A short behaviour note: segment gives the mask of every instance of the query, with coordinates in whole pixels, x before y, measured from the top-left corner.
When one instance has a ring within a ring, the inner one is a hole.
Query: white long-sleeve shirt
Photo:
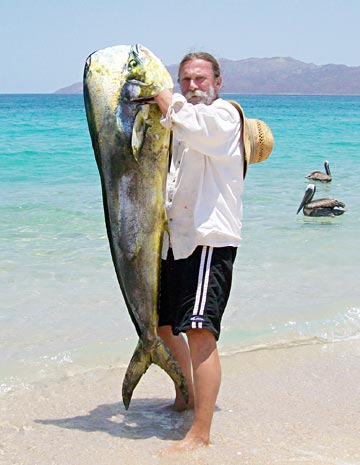
[[[164,126],[173,130],[173,149],[170,169],[167,180],[166,205],[171,245],[175,259],[187,258],[199,244],[216,247],[231,246],[240,246],[241,230],[243,179],[243,149],[239,142],[241,127],[238,111],[228,102],[219,98],[210,105],[200,104],[195,105],[188,103],[182,95],[175,93],[166,115],[161,122]],[[162,257],[166,258],[167,250],[169,246],[169,235],[165,233]]]

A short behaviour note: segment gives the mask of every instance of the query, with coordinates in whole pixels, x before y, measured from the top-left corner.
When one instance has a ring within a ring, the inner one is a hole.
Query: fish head
[[[98,50],[89,55],[85,64],[83,81],[85,102],[92,101],[92,108],[98,115],[114,114],[116,108],[120,105],[154,102],[153,97],[165,88],[173,89],[173,81],[168,71],[159,58],[141,44],[134,45],[118,45]]]
[[[90,102],[92,107],[89,112],[96,113],[98,121],[101,116],[107,120],[107,115],[114,115],[119,106],[128,106],[127,111],[131,113],[136,113],[135,104],[154,103],[153,97],[163,89],[173,89],[173,81],[168,71],[159,58],[143,45],[137,44],[135,45],[122,45],[114,46],[95,51],[86,60],[83,79],[85,103],[88,109]],[[129,119],[133,119],[129,113]]]
[[[123,98],[135,102],[139,102],[152,100],[154,96],[159,94],[164,89],[172,89],[174,85],[171,76],[159,58],[148,49],[139,43],[130,47],[127,61],[124,66],[124,75],[126,82],[124,87]]]
[[[103,148],[106,142],[109,147],[122,146],[122,158],[128,154],[136,160],[148,135],[154,143],[158,140],[160,145],[165,133],[169,137],[169,131],[160,124],[161,111],[152,98],[159,91],[159,87],[170,88],[174,85],[171,76],[159,58],[143,45],[118,45],[95,51],[87,58],[84,70],[84,97],[90,131],[97,160],[104,151],[97,147],[101,138]]]

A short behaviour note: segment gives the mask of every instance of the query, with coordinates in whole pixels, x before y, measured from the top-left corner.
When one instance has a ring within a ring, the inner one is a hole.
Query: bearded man
[[[178,78],[182,95],[167,89],[163,90],[154,98],[163,113],[162,124],[173,131],[173,147],[167,182],[166,205],[169,229],[164,237],[159,312],[159,333],[181,366],[188,382],[190,397],[188,405],[177,388],[173,409],[178,411],[194,407],[194,419],[191,427],[184,438],[164,453],[174,450],[186,450],[209,444],[212,419],[221,381],[221,367],[217,347],[221,326],[221,321],[230,293],[234,260],[241,238],[242,196],[243,188],[244,152],[241,140],[242,124],[239,114],[232,104],[219,97],[222,79],[218,62],[212,55],[204,52],[187,54],[180,63]]]

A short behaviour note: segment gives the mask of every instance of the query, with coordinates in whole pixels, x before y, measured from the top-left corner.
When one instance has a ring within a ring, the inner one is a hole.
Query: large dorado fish
[[[151,98],[154,92],[157,81],[169,88],[173,87],[172,79],[159,59],[142,45],[128,46],[120,45],[97,51],[90,55],[86,61],[84,73],[84,96],[87,119],[93,147],[101,179],[106,226],[113,261],[120,286],[126,305],[139,337],[138,343],[124,378],[122,392],[125,409],[129,406],[134,388],[151,363],[155,363],[165,370],[182,391],[184,398],[188,398],[186,380],[179,366],[157,333],[157,312],[162,238],[166,222],[164,206],[164,196],[170,138],[170,132],[160,124],[161,111]]]

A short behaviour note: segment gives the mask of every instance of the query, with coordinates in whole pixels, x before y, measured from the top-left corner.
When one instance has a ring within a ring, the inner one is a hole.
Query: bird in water
[[[332,180],[332,176],[330,170],[329,163],[326,159],[324,163],[325,172],[326,173],[324,173],[320,171],[314,171],[309,174],[305,177],[311,180],[325,182],[331,182]]]
[[[308,184],[304,196],[298,209],[297,214],[303,209],[303,214],[306,216],[312,216],[316,217],[325,216],[330,216],[330,217],[342,215],[345,211],[345,204],[335,199],[327,198],[321,198],[316,200],[312,200],[316,191],[316,186],[313,184]]]

